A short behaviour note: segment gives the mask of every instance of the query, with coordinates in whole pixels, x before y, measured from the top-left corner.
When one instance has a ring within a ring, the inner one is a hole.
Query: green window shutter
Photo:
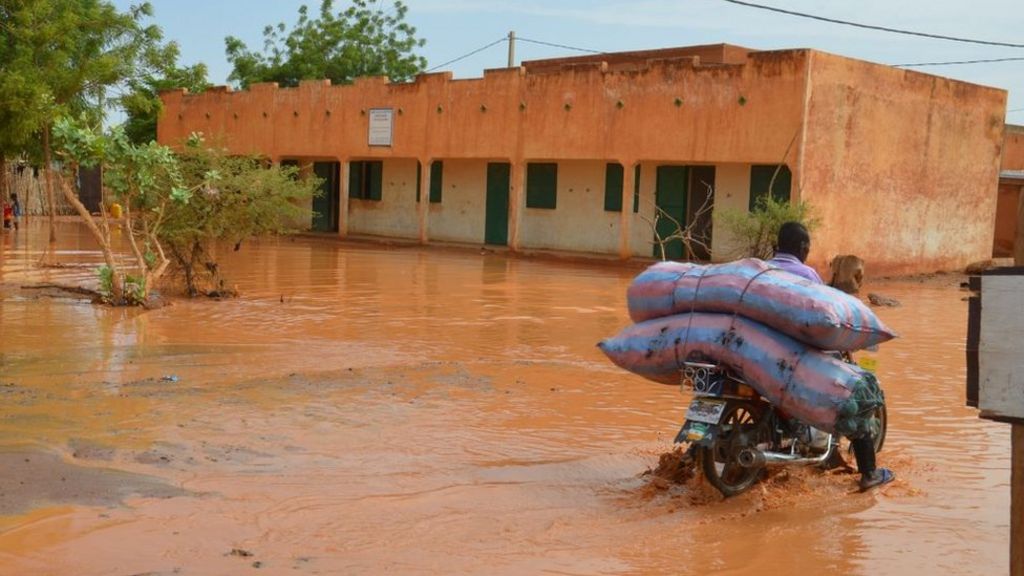
[[[430,172],[429,195],[429,203],[442,203],[442,187],[443,161],[436,161],[432,162]]]
[[[382,161],[371,161],[367,163],[366,178],[366,198],[371,200],[382,201]]]
[[[772,187],[771,194],[776,201],[787,202],[791,199],[791,192],[792,174],[787,165],[752,165],[751,169],[749,207],[751,211],[756,208],[760,199],[768,195],[770,184]],[[771,183],[774,176],[774,184]]]
[[[622,199],[624,175],[624,169],[622,165],[617,163],[606,163],[606,169],[604,207],[604,211],[622,212]]]
[[[639,213],[640,193],[641,166],[637,164],[634,171],[634,182],[633,205],[633,213]]]
[[[419,203],[421,194],[421,170],[422,164],[417,160],[416,177],[416,188],[415,186],[416,194],[416,202]]]
[[[528,163],[527,167],[526,204],[528,208],[537,208],[556,209],[557,174],[557,163]]]
[[[363,198],[363,162],[359,161],[354,161],[349,163],[349,198]]]

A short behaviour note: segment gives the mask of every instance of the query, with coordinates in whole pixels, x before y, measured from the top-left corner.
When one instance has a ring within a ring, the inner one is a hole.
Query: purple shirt
[[[823,283],[817,272],[812,268],[804,264],[797,258],[791,254],[778,252],[772,259],[766,261],[767,264],[804,278],[819,284]]]

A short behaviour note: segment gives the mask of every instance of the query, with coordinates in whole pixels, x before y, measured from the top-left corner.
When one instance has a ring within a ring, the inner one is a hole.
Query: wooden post
[[[1011,453],[1011,527],[1010,540],[1011,556],[1010,560],[1011,568],[1010,572],[1011,576],[1024,576],[1024,424],[1012,424]]]
[[[1011,424],[1011,493],[1010,546],[1010,576],[1024,576],[1024,424]],[[1017,227],[1014,248],[1014,258],[1016,266],[1024,266],[1024,189],[1018,195]]]

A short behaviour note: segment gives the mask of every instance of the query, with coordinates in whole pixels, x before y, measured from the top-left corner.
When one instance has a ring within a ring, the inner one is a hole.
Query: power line
[[[428,69],[426,72],[432,72],[438,69],[462,60],[474,55],[502,42],[506,42],[509,38],[503,37],[495,41],[488,44],[463,55]]]
[[[542,41],[517,36],[516,39],[526,42],[541,45],[566,49],[597,54],[606,53],[603,51],[589,49]]]
[[[1024,57],[1009,57],[1011,58],[985,59],[961,61],[935,62],[931,62],[907,64],[894,64],[893,67],[902,67],[906,68],[913,67],[934,66],[951,65],[957,65],[1000,62],[1017,61],[1024,61]]]
[[[966,43],[1017,48],[1024,48],[1024,44],[1019,44],[971,39],[905,30],[846,21],[798,12],[737,0],[722,0],[722,1],[744,6],[815,20],[868,29],[895,33],[930,38]]]

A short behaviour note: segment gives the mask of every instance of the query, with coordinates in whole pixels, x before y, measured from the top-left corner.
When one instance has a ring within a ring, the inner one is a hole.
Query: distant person
[[[19,225],[20,219],[22,215],[22,208],[19,200],[16,193],[11,194],[13,217],[13,226],[15,230],[19,230]]]
[[[766,263],[819,284],[823,283],[817,272],[805,263],[811,244],[809,232],[803,224],[791,220],[781,226],[778,236],[775,255]],[[895,474],[887,468],[877,468],[874,440],[869,434],[850,439],[861,478],[858,484],[862,492],[895,480]]]
[[[8,229],[12,228],[14,217],[14,213],[13,206],[10,202],[6,201],[3,204],[3,228]]]

